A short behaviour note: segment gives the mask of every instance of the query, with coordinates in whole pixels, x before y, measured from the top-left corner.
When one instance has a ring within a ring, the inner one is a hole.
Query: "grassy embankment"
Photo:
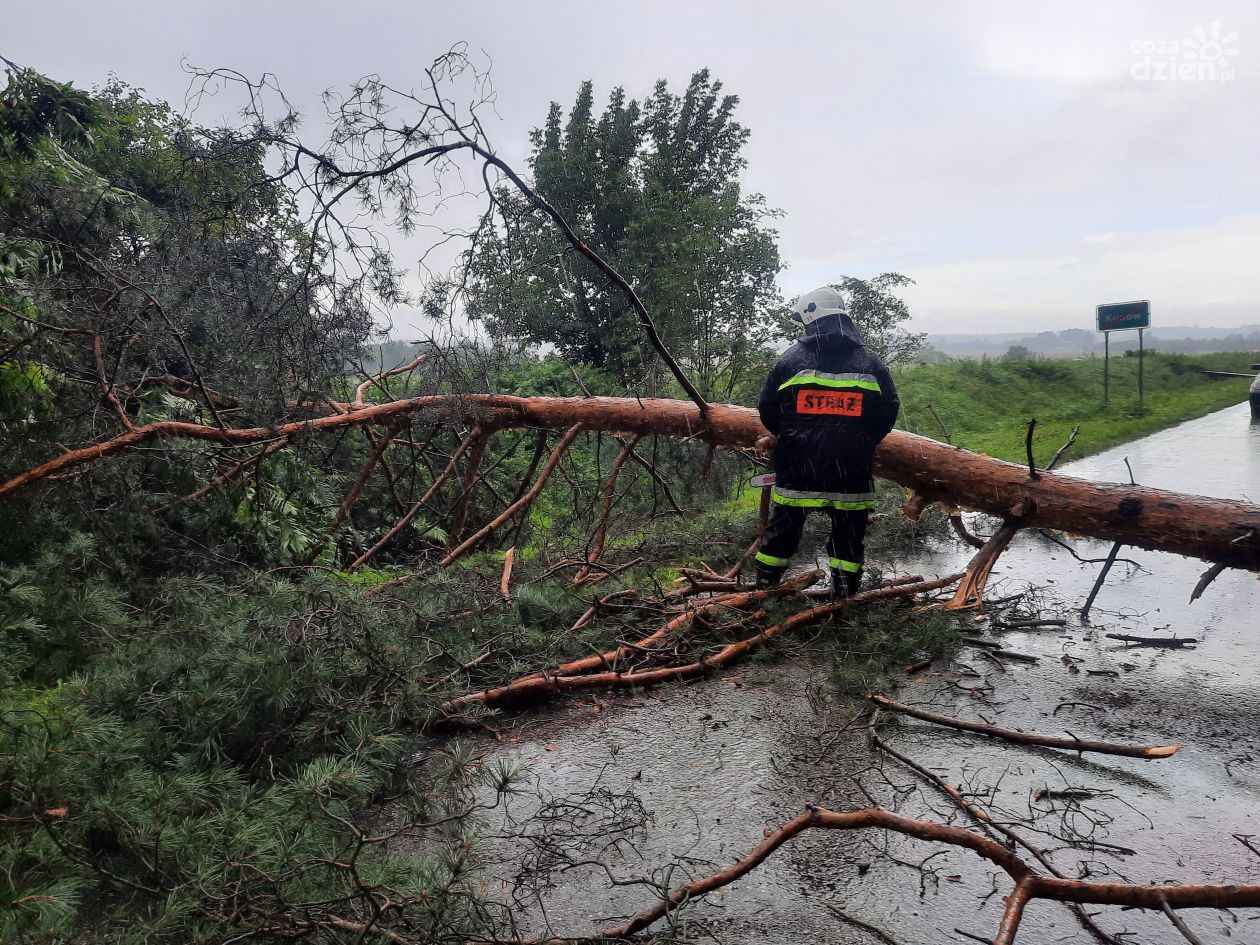
[[[1244,378],[1208,379],[1204,370],[1247,372],[1260,353],[1235,352],[1192,356],[1147,354],[1145,369],[1146,405],[1137,407],[1137,357],[1112,357],[1110,407],[1103,407],[1103,359],[1015,361],[957,361],[911,368],[895,374],[903,404],[899,427],[937,439],[945,439],[941,423],[950,431],[954,445],[1014,462],[1024,462],[1027,419],[1037,418],[1034,445],[1039,462],[1046,462],[1078,423],[1082,429],[1068,458],[1094,453],[1246,400],[1249,384]]]

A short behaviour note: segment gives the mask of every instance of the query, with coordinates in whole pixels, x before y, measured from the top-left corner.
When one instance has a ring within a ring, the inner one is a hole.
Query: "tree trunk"
[[[1027,467],[977,454],[908,432],[894,431],[877,447],[875,472],[933,501],[942,501],[1017,522],[1020,526],[1049,528],[1202,559],[1251,570],[1260,570],[1260,507],[1244,502],[1209,498],[1126,484],[1093,482],[1044,471],[1032,479]],[[525,398],[516,406],[522,423],[559,428],[581,421],[587,429],[692,437],[703,428],[697,407],[685,401],[601,398]],[[754,409],[714,404],[710,406],[708,439],[720,446],[749,449],[765,432]]]
[[[876,474],[909,488],[928,501],[940,501],[991,514],[1025,527],[1049,528],[1260,571],[1260,507],[1248,503],[1188,495],[1134,485],[1091,482],[1048,472],[1031,479],[1027,467],[993,459],[910,433],[893,430],[875,452]],[[696,404],[681,400],[598,397],[561,398],[473,394],[411,398],[267,428],[229,429],[179,422],[162,422],[136,428],[104,442],[65,453],[0,485],[0,501],[27,486],[159,439],[191,439],[242,445],[354,425],[380,424],[422,414],[480,424],[486,432],[519,427],[566,429],[580,422],[585,430],[696,438],[727,448],[751,448],[766,432],[752,408],[710,404],[706,425]]]

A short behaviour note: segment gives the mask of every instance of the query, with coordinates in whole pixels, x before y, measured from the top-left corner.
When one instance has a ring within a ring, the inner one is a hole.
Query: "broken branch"
[[[599,522],[593,536],[591,550],[587,557],[587,563],[575,574],[574,583],[582,583],[591,573],[591,563],[596,562],[602,553],[607,532],[610,514],[614,503],[616,483],[622,468],[639,441],[640,436],[636,435],[627,441],[613,463],[606,481]]]
[[[1177,637],[1167,638],[1138,636],[1115,633],[1106,633],[1106,638],[1121,641],[1131,645],[1152,647],[1171,648],[1177,648],[1196,645],[1199,641],[1195,638],[1181,638]]]
[[[438,565],[446,567],[481,544],[501,526],[519,512],[529,507],[537,497],[573,441],[582,430],[584,426],[579,422],[569,428],[553,450],[546,463],[531,487],[521,498],[514,502],[497,517],[446,555]]]
[[[866,698],[883,708],[899,712],[924,721],[1019,744],[1065,749],[1080,752],[1088,751],[1097,753],[1151,759],[1170,757],[1181,749],[1179,745],[1157,746],[1147,746],[1092,740],[1041,735],[997,727],[983,723],[965,721],[942,715],[900,703],[878,694],[868,694]]]
[[[1205,908],[1260,906],[1260,884],[1158,886],[1073,880],[1036,874],[1020,857],[999,842],[967,829],[904,816],[877,806],[843,813],[810,806],[806,811],[774,831],[770,831],[760,844],[730,867],[672,889],[661,901],[621,925],[599,931],[595,939],[625,939],[651,926],[686,903],[732,883],[751,872],[786,843],[808,829],[852,830],[878,828],[919,839],[968,849],[999,867],[1015,882],[994,945],[1012,945],[1026,904],[1036,898],[1070,903],[1119,905],[1150,909]]]

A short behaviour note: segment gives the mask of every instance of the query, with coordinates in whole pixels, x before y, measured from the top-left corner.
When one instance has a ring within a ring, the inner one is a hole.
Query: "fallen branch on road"
[[[964,828],[904,816],[880,807],[841,812],[812,807],[767,835],[755,848],[731,866],[670,890],[659,902],[625,922],[582,938],[548,939],[544,942],[622,940],[641,932],[689,902],[732,883],[753,871],[786,843],[810,829],[852,830],[882,829],[918,839],[968,849],[999,867],[1015,882],[993,945],[1013,945],[1026,904],[1036,898],[1067,903],[1116,905],[1163,911],[1170,909],[1260,907],[1260,884],[1158,886],[1073,880],[1038,874],[1018,855],[998,841]],[[517,945],[525,945],[526,940],[516,939]]]
[[[1197,645],[1199,639],[1193,638],[1184,638],[1174,637],[1170,638],[1137,636],[1125,634],[1107,633],[1105,638],[1121,641],[1131,645],[1138,646],[1169,648],[1177,648]]]
[[[971,722],[941,715],[897,702],[879,694],[868,694],[866,698],[882,708],[898,712],[924,721],[1019,744],[1065,749],[1080,752],[1090,752],[1148,759],[1168,758],[1180,750],[1180,745],[1148,746],[1083,739],[1041,735],[1008,729],[977,722]]]
[[[545,698],[558,694],[596,689],[625,689],[693,679],[733,663],[780,635],[828,619],[845,608],[876,600],[905,597],[949,586],[962,576],[955,574],[945,578],[909,584],[891,584],[801,611],[751,636],[723,646],[716,652],[687,663],[628,670],[619,668],[623,660],[655,649],[681,628],[694,622],[699,614],[716,610],[747,607],[779,591],[753,591],[716,598],[694,611],[689,611],[638,643],[624,645],[606,653],[583,658],[550,670],[522,677],[501,687],[469,693],[446,700],[442,706],[442,712],[451,713],[471,705],[508,706]]]
[[[1007,825],[996,820],[972,798],[950,785],[945,779],[887,743],[878,733],[877,726],[881,710],[877,709],[870,716],[867,727],[868,739],[871,746],[902,763],[920,776],[954,803],[976,823],[1002,837],[1011,845],[1021,847],[1036,859],[1045,869],[1058,878],[1066,878],[1053,863],[1048,852],[1030,841]],[[1085,929],[1106,945],[1121,945],[1116,939],[1103,930],[1079,904],[1070,904],[1070,910]]]

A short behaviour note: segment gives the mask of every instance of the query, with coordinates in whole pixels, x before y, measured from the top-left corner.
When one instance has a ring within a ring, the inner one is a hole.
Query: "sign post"
[[[1139,370],[1138,374],[1139,392],[1139,407],[1144,403],[1144,354],[1143,335],[1144,329],[1138,328],[1139,352]]]
[[[1109,332],[1104,332],[1104,407],[1109,406]]]
[[[1138,330],[1139,354],[1138,385],[1139,389],[1139,404],[1144,404],[1144,330],[1150,327],[1150,300],[1141,300],[1128,302],[1099,304],[1096,309],[1097,329],[1104,333],[1104,405],[1109,404],[1109,336],[1112,331]]]

